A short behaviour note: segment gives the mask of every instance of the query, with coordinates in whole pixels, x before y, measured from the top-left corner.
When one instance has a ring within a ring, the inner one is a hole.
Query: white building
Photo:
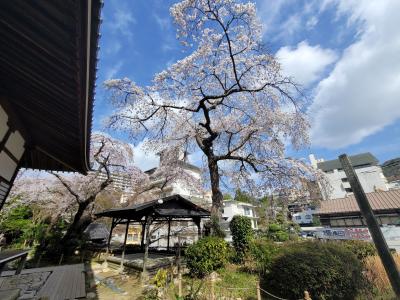
[[[400,180],[395,180],[397,181],[392,181],[388,183],[388,187],[390,191],[391,190],[400,189]]]
[[[378,164],[378,160],[370,153],[364,153],[352,156],[348,156],[353,166],[363,188],[366,193],[381,191],[387,191],[388,189],[387,181],[383,173],[382,169]],[[324,200],[342,198],[353,194],[348,180],[340,162],[338,159],[326,161],[322,159],[316,159],[314,155],[309,156],[311,164],[315,169],[319,169],[325,173],[331,188],[329,195],[325,195],[323,194]]]
[[[111,173],[111,178],[112,180],[111,187],[122,192],[127,191],[132,189],[132,183],[130,175],[126,173]],[[107,178],[107,174],[105,173],[102,173],[98,174],[98,180],[101,181],[105,181]]]
[[[235,215],[245,216],[250,218],[252,227],[255,230],[259,228],[257,222],[258,218],[255,211],[256,206],[249,203],[234,201],[236,200],[228,200],[223,202],[223,206],[224,205],[222,218],[223,218],[225,222],[221,224],[226,233],[226,240],[231,241],[232,239],[229,228],[229,224],[232,219]]]
[[[313,215],[315,211],[316,210],[312,209],[309,208],[300,212],[297,212],[292,215],[292,221],[300,225],[311,224],[313,223]]]

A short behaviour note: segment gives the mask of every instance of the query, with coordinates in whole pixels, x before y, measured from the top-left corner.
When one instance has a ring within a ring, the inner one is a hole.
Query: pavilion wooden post
[[[197,227],[198,231],[198,240],[201,239],[202,235],[201,237],[202,234],[201,229],[201,219],[199,218],[193,218],[193,220]]]
[[[172,219],[168,218],[168,226],[167,241],[167,252],[169,252],[170,248],[170,238],[171,224],[171,220]]]
[[[123,265],[125,256],[126,244],[128,232],[129,229],[130,219],[128,219],[126,225],[125,234],[124,238],[123,249],[121,257],[120,270],[118,270],[122,273],[124,269]]]
[[[114,222],[114,218],[112,218],[112,222],[109,235],[107,243],[107,254],[109,253],[110,249],[110,244],[112,236],[112,232],[115,226]]]
[[[147,219],[147,217],[146,217],[144,222],[141,223],[142,227],[141,234],[141,251],[144,251],[144,242],[145,234]]]
[[[400,275],[381,230],[372,210],[365,193],[353,168],[347,155],[345,154],[339,156],[339,158],[347,177],[362,214],[366,221],[369,230],[378,253],[384,266],[391,283],[393,289],[398,299],[400,299]]]
[[[107,260],[110,250],[110,244],[112,236],[112,232],[115,226],[114,218],[112,218],[112,220],[109,236],[107,242],[107,246],[105,259],[103,264],[103,268],[107,268],[108,267],[108,263]]]

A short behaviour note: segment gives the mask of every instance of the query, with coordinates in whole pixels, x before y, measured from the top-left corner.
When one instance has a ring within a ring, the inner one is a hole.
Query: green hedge
[[[256,272],[260,274],[265,274],[271,264],[273,260],[278,254],[281,250],[282,246],[278,245],[270,240],[265,238],[258,238],[260,239],[255,239],[250,242],[245,261],[246,266],[251,271]]]
[[[228,243],[221,238],[215,237],[206,237],[201,239],[197,242],[186,249],[185,254],[187,265],[189,269],[192,276],[199,277],[203,277],[220,268],[224,267],[228,260],[231,252]]]
[[[268,227],[268,231],[267,235],[271,240],[279,242],[283,242],[289,240],[289,233],[283,225],[276,223],[270,223]]]
[[[353,253],[346,249],[343,245],[336,243],[306,242],[294,244],[276,259],[274,260],[269,269],[270,272],[264,276],[264,285],[266,289],[282,297],[292,299],[299,299],[303,297],[306,289],[310,294],[312,299],[354,299],[364,286],[365,282],[362,273],[362,264]]]
[[[254,236],[254,233],[251,224],[250,218],[243,216],[237,215],[232,218],[230,225],[230,229],[232,236],[233,245],[236,253],[235,258],[236,262],[242,262],[250,242]]]
[[[371,256],[377,255],[377,252],[374,244],[370,242],[357,240],[347,240],[343,241],[339,241],[339,243],[343,243],[343,246],[351,252],[355,254],[359,260],[363,261],[366,257]]]

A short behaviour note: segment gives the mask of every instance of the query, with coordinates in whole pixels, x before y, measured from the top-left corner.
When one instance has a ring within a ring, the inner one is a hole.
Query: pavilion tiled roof
[[[389,190],[391,191],[386,191],[367,193],[366,195],[369,202],[374,212],[375,211],[396,210],[400,210],[400,190]],[[321,206],[317,213],[319,215],[333,214],[350,213],[360,213],[360,210],[354,195],[343,198],[335,199],[331,200],[321,201]]]

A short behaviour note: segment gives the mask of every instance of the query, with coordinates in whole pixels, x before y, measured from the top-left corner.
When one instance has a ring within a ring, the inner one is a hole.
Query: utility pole
[[[374,215],[365,193],[353,168],[347,155],[344,154],[339,156],[339,159],[345,172],[363,217],[365,218],[367,225],[378,253],[380,257],[390,281],[393,289],[398,299],[400,299],[400,275],[382,232],[378,223]]]

